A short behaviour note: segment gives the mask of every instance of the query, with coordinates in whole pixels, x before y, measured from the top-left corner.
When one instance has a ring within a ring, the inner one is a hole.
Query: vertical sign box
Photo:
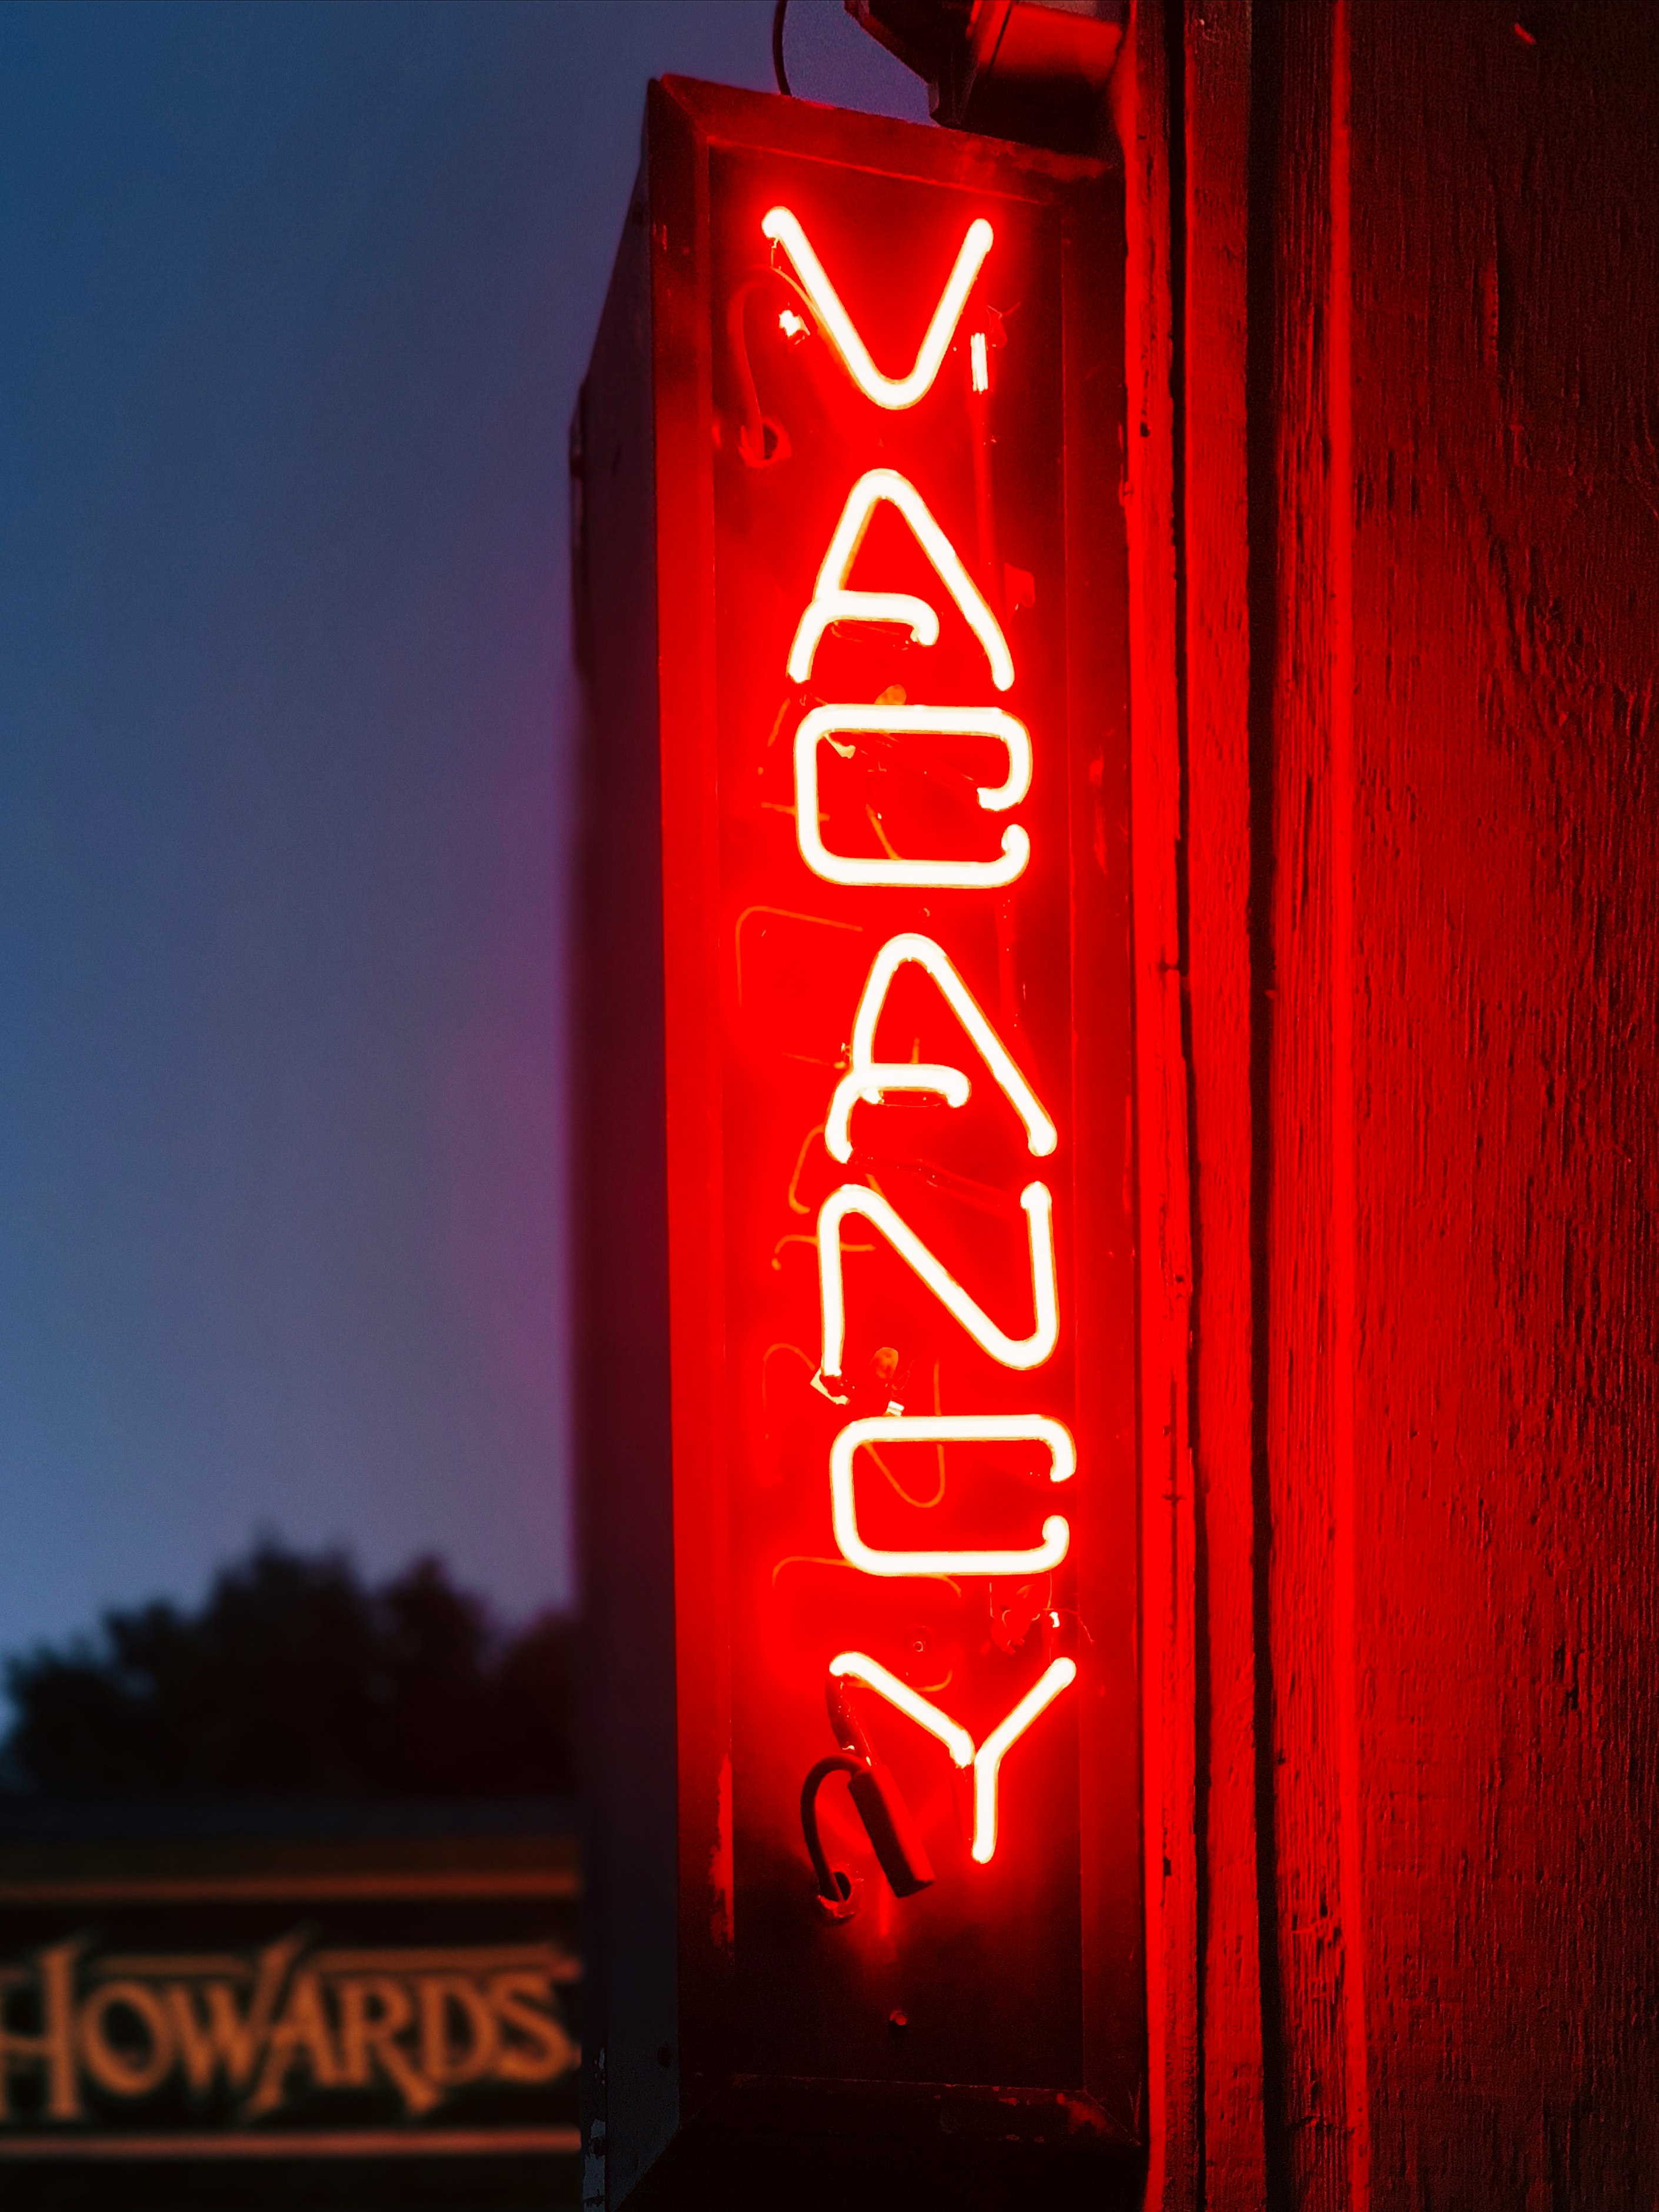
[[[908,2171],[1006,2189],[1028,2166],[1054,2203],[1133,2166],[1143,2108],[1128,760],[1122,540],[1121,193],[1101,165],[672,79],[651,89],[642,171],[572,439],[578,630],[590,709],[576,1170],[586,1603],[591,1629],[591,2195],[616,2205],[656,2163],[776,2191],[805,2157],[872,2204]]]

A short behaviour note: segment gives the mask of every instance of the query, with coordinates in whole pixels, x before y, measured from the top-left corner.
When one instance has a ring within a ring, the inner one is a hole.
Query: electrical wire
[[[786,66],[784,49],[784,29],[788,0],[776,0],[772,25],[772,52],[775,78],[780,93],[787,97],[793,96]]]
[[[750,467],[764,466],[787,457],[788,441],[781,424],[763,418],[748,347],[744,319],[754,294],[768,286],[782,285],[804,310],[803,319],[809,332],[815,328],[810,301],[786,269],[774,268],[755,271],[734,288],[727,305],[727,335],[742,400],[743,419],[738,441],[740,454]],[[771,445],[767,444],[769,426],[772,434]]]
[[[800,1812],[804,1836],[814,1871],[818,1895],[832,1906],[844,1907],[852,1900],[851,1881],[843,1871],[830,1867],[820,1838],[816,1809],[817,1795],[823,1782],[835,1773],[855,1774],[865,1771],[863,1761],[843,1753],[821,1759],[808,1772],[801,1790]]]

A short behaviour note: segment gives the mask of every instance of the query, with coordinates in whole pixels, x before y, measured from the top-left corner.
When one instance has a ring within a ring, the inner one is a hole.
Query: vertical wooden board
[[[1353,74],[1356,734],[1355,1011],[1358,1221],[1356,1449],[1368,1961],[1377,2203],[1390,2206],[1649,2204],[1659,2166],[1659,1929],[1654,1913],[1656,1315],[1654,1024],[1659,799],[1654,774],[1659,524],[1654,360],[1659,352],[1659,16],[1636,6],[1525,10],[1468,6],[1357,9]]]
[[[1256,1289],[1267,1340],[1260,1377],[1267,1642],[1273,1791],[1266,1856],[1276,1939],[1269,1986],[1268,2197],[1323,2212],[1364,2204],[1363,2079],[1352,2075],[1363,2019],[1357,1934],[1342,1851],[1353,1815],[1342,1592],[1349,1471],[1341,1447],[1340,1264],[1346,1237],[1336,1151],[1346,1114],[1334,1048],[1343,938],[1333,856],[1340,850],[1338,737],[1331,683],[1343,609],[1333,604],[1334,497],[1333,106],[1344,9],[1298,0],[1257,22],[1258,217],[1253,230],[1252,540],[1256,804],[1267,811],[1271,872],[1258,890],[1261,1045],[1269,1159]]]
[[[1182,945],[1176,860],[1180,836],[1175,366],[1172,318],[1171,95],[1169,14],[1164,0],[1144,0],[1112,85],[1113,117],[1123,151],[1126,192],[1125,343],[1127,413],[1122,492],[1127,525],[1136,1053],[1136,1124],[1141,1466],[1141,1669],[1148,2031],[1149,2203],[1176,2212],[1201,2202],[1202,2109],[1197,1962],[1198,1852],[1195,1832],[1194,1494],[1187,1375],[1192,1267],[1188,1182],[1187,1081],[1182,1011]]]
[[[1215,0],[1201,11],[1184,10],[1184,254],[1182,275],[1182,637],[1184,657],[1185,872],[1194,1247],[1192,1418],[1198,1531],[1194,1562],[1200,1653],[1196,1716],[1199,1830],[1204,1855],[1200,1940],[1204,2203],[1221,2212],[1258,2207],[1265,2195],[1259,1910],[1257,1884],[1253,1450],[1252,1177],[1253,1164],[1248,418],[1246,399],[1249,210],[1250,20],[1245,0]]]

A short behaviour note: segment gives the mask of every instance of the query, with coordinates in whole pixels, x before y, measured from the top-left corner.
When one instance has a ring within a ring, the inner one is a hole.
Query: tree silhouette
[[[496,1797],[561,1794],[571,1789],[571,1626],[562,1617],[546,1613],[514,1635],[502,1634],[481,1600],[454,1588],[440,1560],[424,1557],[379,1588],[368,1587],[346,1554],[302,1555],[268,1539],[218,1574],[201,1609],[189,1613],[166,1601],[106,1613],[96,1635],[10,1658],[4,1671],[15,1715],[3,1759],[12,1788],[57,1795],[111,1797]]]

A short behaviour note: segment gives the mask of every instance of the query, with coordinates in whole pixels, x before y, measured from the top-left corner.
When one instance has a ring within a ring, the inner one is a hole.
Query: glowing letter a
[[[898,510],[988,656],[994,687],[1006,693],[1015,681],[1012,656],[1000,626],[949,539],[910,481],[896,470],[879,468],[866,471],[851,489],[819,570],[812,598],[802,617],[788,656],[787,671],[793,683],[803,684],[810,674],[823,630],[836,622],[895,623],[908,625],[915,641],[931,647],[939,636],[938,614],[928,602],[908,593],[848,589],[847,580],[878,504],[889,503]]]
[[[1032,1155],[1048,1156],[1058,1142],[1054,1124],[941,946],[924,934],[905,932],[890,939],[878,953],[859,1004],[852,1034],[849,1070],[837,1085],[825,1124],[825,1144],[832,1157],[845,1164],[851,1158],[850,1118],[854,1105],[860,1100],[877,1104],[890,1091],[927,1092],[944,1097],[953,1109],[965,1103],[971,1091],[968,1077],[953,1066],[914,1062],[881,1062],[875,1058],[875,1033],[892,979],[900,965],[915,963],[930,975],[997,1084],[1018,1115]]]

